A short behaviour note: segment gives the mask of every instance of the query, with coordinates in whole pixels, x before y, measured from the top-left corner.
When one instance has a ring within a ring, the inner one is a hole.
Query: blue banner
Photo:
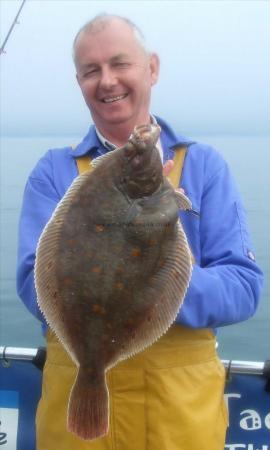
[[[262,377],[253,375],[237,375],[233,374],[230,382],[227,384],[225,396],[228,405],[229,415],[229,425],[226,442],[225,450],[270,450],[270,393],[265,391],[266,380]]]
[[[0,364],[0,450],[35,450],[35,417],[37,404],[41,393],[41,382],[42,372],[28,362],[12,362],[10,366],[6,368]],[[266,381],[263,377],[251,375],[232,375],[231,381],[227,384],[225,396],[229,411],[229,425],[226,442],[225,450],[270,450],[270,394],[264,390]]]
[[[0,360],[0,450],[35,450],[35,417],[37,404],[41,394],[41,380],[42,372],[38,370],[35,366],[28,362],[11,362],[11,365],[7,367],[3,366]]]

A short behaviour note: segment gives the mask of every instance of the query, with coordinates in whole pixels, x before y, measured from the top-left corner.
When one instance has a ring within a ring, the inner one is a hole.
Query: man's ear
[[[150,62],[151,80],[151,86],[155,85],[158,80],[159,75],[160,61],[158,56],[156,53],[152,53],[150,56]]]

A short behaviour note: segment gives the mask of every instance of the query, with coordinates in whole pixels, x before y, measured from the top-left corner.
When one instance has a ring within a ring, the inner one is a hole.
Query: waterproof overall
[[[216,341],[212,330],[208,329],[197,330],[186,328],[177,324],[172,326],[167,333],[151,346],[139,354],[120,363],[107,372],[106,376],[110,397],[110,422],[108,436],[92,441],[85,441],[66,431],[68,398],[76,375],[76,368],[68,355],[53,333],[49,330],[47,334],[47,358],[43,374],[42,396],[38,406],[36,420],[37,442],[36,450],[223,450],[227,425],[227,412],[223,397],[225,377],[225,371],[216,353],[215,346]],[[178,188],[185,152],[183,148],[176,151],[174,168],[169,177],[174,186]],[[83,157],[77,161],[80,173],[89,168],[89,157]]]

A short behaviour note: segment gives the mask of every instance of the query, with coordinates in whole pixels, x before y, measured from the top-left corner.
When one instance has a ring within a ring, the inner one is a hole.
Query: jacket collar
[[[164,154],[164,160],[170,159],[173,157],[174,149],[181,146],[188,146],[195,142],[181,135],[176,135],[170,126],[162,119],[155,115],[157,122],[161,127],[161,134],[160,138]],[[97,135],[94,125],[91,125],[87,134],[81,142],[77,146],[75,149],[70,149],[70,154],[75,158],[94,153],[98,150],[100,151],[100,154],[105,153],[108,151],[102,144]]]
[[[96,133],[94,125],[91,125],[87,134],[81,142],[77,145],[75,149],[74,148],[70,149],[70,153],[73,157],[77,158],[85,155],[89,153],[90,154],[92,153],[99,148],[103,146],[102,145]]]

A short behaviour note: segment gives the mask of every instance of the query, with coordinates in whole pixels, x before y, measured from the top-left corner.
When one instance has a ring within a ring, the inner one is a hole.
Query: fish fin
[[[94,169],[100,165],[103,164],[104,161],[108,161],[110,158],[115,157],[115,153],[119,151],[120,149],[121,148],[117,148],[113,150],[106,153],[102,155],[97,157],[91,161],[91,164]]]
[[[192,204],[188,197],[180,190],[176,188],[175,192],[177,203],[180,210],[191,210],[192,208]]]
[[[108,433],[109,425],[109,403],[108,390],[106,384],[104,373],[95,374],[95,382],[91,381],[91,376],[80,367],[70,395],[68,410],[68,418],[67,429],[82,439],[87,440],[93,440],[102,437]]]
[[[91,176],[91,172],[87,172],[77,177],[76,177],[64,196],[57,205],[51,217],[45,226],[38,241],[36,252],[36,256],[34,270],[34,279],[37,296],[37,303],[39,308],[43,314],[47,323],[55,333],[66,349],[70,354],[73,360],[76,360],[70,348],[71,344],[69,334],[64,325],[64,319],[61,313],[61,301],[58,300],[61,293],[57,278],[57,267],[59,263],[58,252],[59,243],[61,236],[62,225],[66,220],[74,198],[76,198],[78,191],[87,178]]]
[[[163,267],[154,275],[142,294],[145,304],[153,305],[148,311],[145,318],[133,339],[126,343],[121,354],[121,359],[124,359],[141,351],[152,344],[166,332],[175,320],[182,304],[188,288],[192,272],[192,257],[186,237],[182,226],[179,221],[176,239],[172,239],[168,247],[166,260]],[[152,301],[153,297],[156,298],[156,303]]]

